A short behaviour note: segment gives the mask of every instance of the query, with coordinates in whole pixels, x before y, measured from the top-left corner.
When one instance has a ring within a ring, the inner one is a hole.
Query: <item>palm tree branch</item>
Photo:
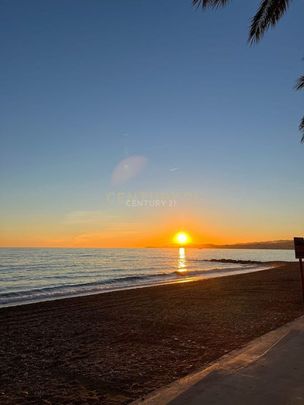
[[[297,81],[296,86],[296,90],[300,90],[304,89],[304,75],[300,77]]]
[[[299,126],[299,130],[301,131],[303,135],[302,136],[301,142],[304,143],[304,116],[301,121]]]
[[[265,32],[271,27],[275,26],[276,24],[284,14],[288,8],[291,0],[262,0],[262,1],[258,10],[254,17],[252,18],[249,36],[249,42],[253,43],[259,41],[262,37]]]
[[[263,36],[266,31],[271,27],[275,26],[287,10],[292,0],[261,0],[261,3],[254,17],[252,18],[251,23],[249,35],[249,42],[251,43],[258,42]],[[228,4],[231,0],[192,0],[193,5],[204,8],[210,7],[214,8],[224,6]],[[296,85],[296,89],[300,90],[304,89],[304,75],[298,79]],[[299,129],[302,133],[301,143],[304,143],[304,116],[299,125]]]
[[[210,7],[216,8],[217,7],[225,6],[230,0],[192,0],[192,2],[194,6],[196,5],[199,7],[205,8]]]

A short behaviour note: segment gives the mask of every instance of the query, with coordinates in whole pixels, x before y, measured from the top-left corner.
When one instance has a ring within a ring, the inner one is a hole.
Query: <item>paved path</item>
[[[174,383],[168,387],[155,392],[143,401],[138,401],[139,404],[152,405],[161,405],[165,404],[178,405],[281,405],[304,404],[304,316],[294,321],[253,341],[243,349],[231,353],[200,372],[193,374]]]

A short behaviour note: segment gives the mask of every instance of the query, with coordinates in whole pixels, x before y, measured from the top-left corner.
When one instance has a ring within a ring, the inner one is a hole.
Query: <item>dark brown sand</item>
[[[0,313],[1,330],[0,341],[0,404],[108,404],[127,403],[202,367],[226,353],[243,345],[249,341],[303,314],[297,264],[287,264],[278,268],[261,272],[201,281],[117,292],[2,309]]]

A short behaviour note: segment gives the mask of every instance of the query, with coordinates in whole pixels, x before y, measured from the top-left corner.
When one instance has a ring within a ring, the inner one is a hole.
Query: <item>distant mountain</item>
[[[206,248],[211,249],[265,249],[273,249],[294,250],[294,242],[291,240],[278,240],[276,241],[250,242],[248,243],[224,244],[223,245],[217,244],[193,244],[189,245],[189,247],[202,249]],[[177,247],[176,243],[164,246],[146,246],[146,248],[168,248]]]
[[[197,245],[196,247],[200,248],[204,248],[237,249],[278,249],[293,250],[294,246],[293,241],[289,240],[279,240],[277,241],[254,242],[248,243],[243,243],[231,244],[219,245],[211,244]]]

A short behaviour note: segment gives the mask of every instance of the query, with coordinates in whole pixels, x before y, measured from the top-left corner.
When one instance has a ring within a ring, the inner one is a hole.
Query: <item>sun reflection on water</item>
[[[178,272],[181,273],[185,273],[187,272],[186,259],[185,249],[184,247],[180,247],[179,249],[178,258],[178,264],[177,262]]]

